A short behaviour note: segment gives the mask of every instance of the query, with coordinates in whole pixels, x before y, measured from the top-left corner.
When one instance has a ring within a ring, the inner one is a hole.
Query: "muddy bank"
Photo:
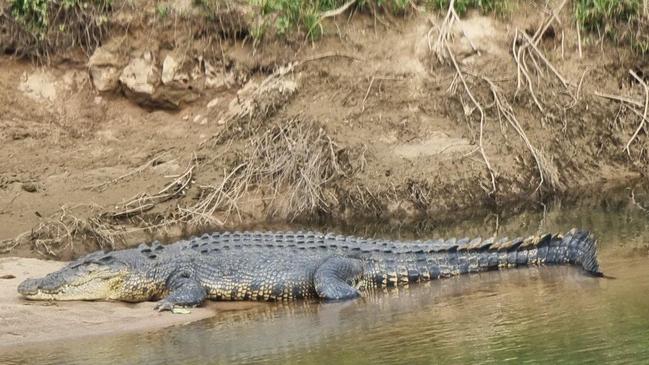
[[[27,345],[39,342],[47,342],[93,336],[111,335],[130,332],[144,332],[189,323],[214,316],[217,311],[242,310],[254,307],[257,303],[218,303],[210,302],[199,308],[192,309],[190,314],[172,314],[153,310],[154,303],[149,302],[134,304],[115,302],[49,302],[27,301],[17,295],[16,288],[21,281],[29,277],[39,277],[56,270],[65,263],[23,258],[7,257],[0,259],[0,317],[2,321],[0,332],[0,350],[18,345]],[[14,277],[6,279],[2,277]]]
[[[538,209],[556,196],[575,196],[607,186],[624,186],[633,179],[645,179],[649,139],[639,125],[644,89],[626,71],[645,67],[629,50],[600,40],[579,43],[576,29],[554,25],[553,34],[528,42],[523,33],[538,26],[539,9],[522,6],[507,21],[470,13],[451,29],[447,43],[438,43],[443,18],[426,10],[379,26],[371,16],[356,13],[347,23],[327,18],[325,34],[315,43],[279,41],[257,45],[234,36],[213,41],[202,36],[192,38],[170,26],[170,17],[156,24],[151,8],[139,15],[149,20],[129,23],[128,32],[116,26],[90,55],[73,54],[44,67],[2,55],[0,64],[0,255],[70,258],[98,248],[121,248],[152,239],[170,240],[193,232],[267,224],[302,226],[323,222],[352,223],[362,218],[398,225],[423,220],[437,225],[481,214]],[[562,12],[563,24],[573,24],[568,13]],[[161,30],[152,40],[150,28],[144,23]]]

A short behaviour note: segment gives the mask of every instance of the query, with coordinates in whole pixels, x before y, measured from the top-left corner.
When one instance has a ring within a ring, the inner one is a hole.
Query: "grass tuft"
[[[511,14],[515,8],[516,2],[515,0],[456,0],[454,4],[454,9],[459,16],[465,15],[470,9],[475,9],[484,14],[494,14],[498,16],[507,16]],[[450,5],[450,0],[428,0],[428,3],[435,9],[446,11]]]
[[[579,24],[583,29],[597,34],[602,37],[606,37],[617,43],[625,44],[629,44],[635,52],[644,55],[649,51],[649,19],[642,16],[643,6],[642,0],[577,0],[575,4],[575,15]]]

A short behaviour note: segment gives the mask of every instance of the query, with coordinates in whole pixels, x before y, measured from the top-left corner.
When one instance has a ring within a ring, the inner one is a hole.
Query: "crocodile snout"
[[[31,279],[31,278],[23,281],[23,282],[19,284],[18,289],[17,289],[19,293],[25,296],[37,294],[39,289],[40,279]]]

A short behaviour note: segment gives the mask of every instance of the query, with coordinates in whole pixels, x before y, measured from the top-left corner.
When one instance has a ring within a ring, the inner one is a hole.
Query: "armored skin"
[[[589,232],[574,229],[563,235],[546,235],[512,239],[458,239],[427,241],[404,241],[370,240],[355,237],[316,233],[239,232],[206,234],[164,246],[157,242],[132,249],[91,253],[42,278],[26,280],[19,285],[18,292],[30,300],[115,300],[131,302],[158,301],[156,309],[171,310],[175,307],[197,306],[206,300],[242,300],[285,301],[313,298],[328,300],[344,300],[356,298],[363,292],[393,287],[407,287],[415,283],[469,273],[531,265],[571,264],[579,266],[590,274],[599,275],[596,242]]]

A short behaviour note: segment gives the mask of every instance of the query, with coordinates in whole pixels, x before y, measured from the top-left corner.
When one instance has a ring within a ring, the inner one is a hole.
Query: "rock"
[[[152,99],[156,87],[159,83],[159,73],[157,68],[153,61],[152,53],[147,51],[140,57],[133,58],[123,70],[119,78],[119,80],[126,89],[131,93],[137,96],[138,99]]]
[[[119,86],[119,80],[122,69],[126,63],[124,59],[119,54],[118,50],[119,44],[112,42],[96,49],[88,62],[89,73],[94,86],[99,92],[115,91]]]
[[[217,97],[208,102],[207,107],[208,109],[212,108],[218,104],[219,100],[219,98]]]
[[[140,56],[134,57],[124,69],[121,74],[119,79],[124,89],[126,95],[138,104],[150,107],[157,107],[171,109],[175,109],[179,108],[181,104],[193,101],[200,96],[191,89],[179,86],[174,82],[166,86],[162,81],[162,74],[159,68],[156,64],[156,60],[152,52],[147,51]],[[172,65],[173,62],[170,58],[167,62],[167,73],[164,80],[175,77],[170,75],[173,68]]]
[[[144,52],[143,54],[133,57],[129,63],[122,72],[120,79],[126,95],[138,104],[150,107],[158,107],[170,109],[178,109],[182,104],[192,102],[200,97],[200,91],[204,88],[198,83],[194,82],[185,70],[187,66],[183,60],[184,58],[172,52],[166,55],[160,68],[156,62],[156,55],[151,52]]]
[[[166,85],[172,82],[179,66],[179,63],[175,60],[173,55],[169,54],[165,58],[163,62],[161,79],[162,83]]]
[[[38,191],[38,187],[35,183],[31,182],[27,182],[22,184],[22,189],[27,192],[33,193]]]

